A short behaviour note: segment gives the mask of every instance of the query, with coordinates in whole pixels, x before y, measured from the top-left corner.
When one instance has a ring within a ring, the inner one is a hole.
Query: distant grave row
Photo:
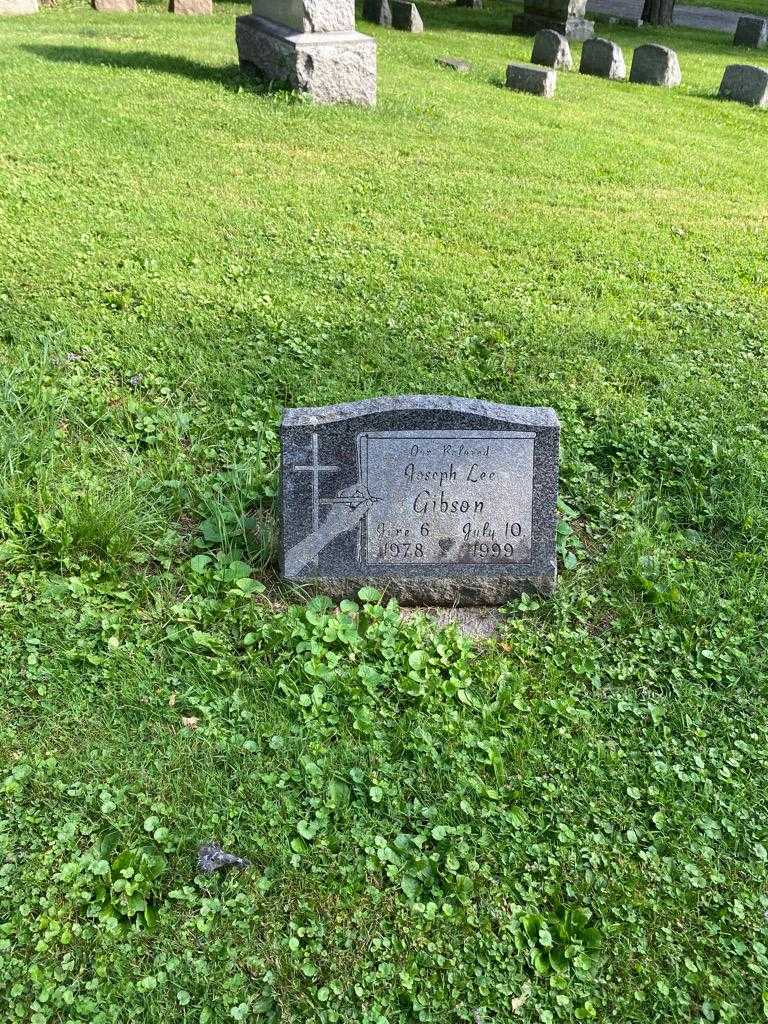
[[[508,65],[506,83],[509,88],[549,98],[555,95],[557,70],[572,70],[573,64],[569,41],[566,36],[551,29],[543,29],[536,34],[530,63],[513,62]],[[671,88],[680,84],[682,77],[677,55],[672,49],[656,44],[645,44],[634,49],[629,81],[638,84],[647,84]],[[726,67],[720,86],[719,95],[724,98],[760,107],[768,107],[768,69],[744,64],[734,64]],[[580,73],[618,81],[626,80],[626,66],[621,46],[607,39],[596,37],[584,41],[579,68]]]

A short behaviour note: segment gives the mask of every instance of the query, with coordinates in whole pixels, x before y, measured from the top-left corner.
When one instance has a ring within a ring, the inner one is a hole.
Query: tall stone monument
[[[551,408],[505,406],[478,400],[436,396],[396,396],[323,407],[285,410],[281,426],[281,570],[284,577],[339,597],[355,593],[362,585],[374,585],[409,605],[502,605],[521,592],[552,593],[556,575],[555,532],[559,450],[559,421]]]
[[[513,20],[513,30],[522,34],[533,35],[542,29],[551,29],[565,36],[568,40],[583,41],[591,38],[594,34],[594,22],[585,19],[587,0],[524,0],[524,8],[522,14],[516,15]]]
[[[320,103],[346,102],[369,106],[376,102],[376,42],[371,38],[355,31],[354,0],[252,0],[252,14],[236,18],[236,39],[241,68],[273,81],[286,82],[291,88],[307,93]]]

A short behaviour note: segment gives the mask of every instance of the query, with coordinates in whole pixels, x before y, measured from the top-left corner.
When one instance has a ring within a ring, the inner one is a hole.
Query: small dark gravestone
[[[765,48],[768,44],[768,19],[749,17],[739,17],[734,38],[734,45],[752,48]]]
[[[363,9],[363,18],[369,21],[382,26],[388,27],[392,27],[392,15],[389,0],[364,0]]]
[[[623,80],[626,75],[625,62],[621,48],[614,42],[600,37],[596,37],[586,41],[583,45],[579,71],[584,74],[615,80]]]
[[[456,0],[456,6],[461,7],[465,7],[475,9],[483,9],[483,0]]]
[[[514,91],[525,92],[551,99],[555,94],[557,74],[554,69],[537,65],[520,62],[510,62],[507,67],[505,86]]]
[[[768,68],[739,64],[727,65],[720,87],[719,93],[721,97],[754,106],[761,107],[768,107]]]
[[[501,605],[520,592],[552,593],[556,575],[555,530],[559,448],[559,421],[551,408],[503,406],[482,401],[447,397],[403,396],[368,400],[343,405],[286,410],[281,425],[281,572],[287,579],[310,584],[331,596],[347,596],[363,585],[373,585],[411,605]]]
[[[679,63],[675,51],[663,46],[655,44],[648,44],[638,47],[634,50],[630,74],[630,83],[649,84],[668,87],[674,87],[679,85],[682,78]]]
[[[390,0],[390,4],[392,13],[392,25],[394,28],[414,33],[420,33],[424,31],[423,21],[415,4],[404,0]]]
[[[556,69],[571,70],[572,66],[572,57],[569,42],[564,35],[551,29],[542,29],[535,35],[531,60],[531,64],[538,64]]]

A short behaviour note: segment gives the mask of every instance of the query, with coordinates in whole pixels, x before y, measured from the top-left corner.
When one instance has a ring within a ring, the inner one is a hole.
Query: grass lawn
[[[757,15],[757,16],[768,17],[768,3],[764,0],[696,0],[695,6],[702,6],[720,9],[736,11],[741,13]]]
[[[429,31],[416,38],[379,29],[380,102],[375,111],[314,107],[284,92],[263,93],[237,73],[232,18],[246,8],[219,3],[212,19],[174,19],[156,9],[116,18],[75,6],[2,22],[0,65],[0,1019],[11,1022],[385,1022],[724,1021],[756,1024],[768,1007],[768,689],[765,672],[768,526],[768,113],[714,99],[725,64],[744,58],[723,35],[674,31],[684,84],[671,92],[562,73],[551,103],[499,88],[507,59],[528,59],[531,41],[509,34],[510,7],[422,8]],[[563,422],[559,588],[553,601],[522,600],[494,641],[475,644],[379,606],[333,612],[278,587],[272,557],[280,407],[415,391],[555,406]],[[212,878],[195,875],[196,847],[210,838],[253,861],[250,870]],[[442,53],[471,59],[475,70],[462,77],[434,65]],[[625,49],[667,33],[611,28]]]

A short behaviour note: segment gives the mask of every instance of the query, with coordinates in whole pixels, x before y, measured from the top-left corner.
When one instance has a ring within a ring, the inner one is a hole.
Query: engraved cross
[[[318,435],[315,431],[312,436],[312,460],[310,465],[301,465],[293,467],[293,472],[310,472],[312,476],[312,500],[313,532],[317,532],[319,528],[319,473],[324,472],[339,471],[340,466],[324,466],[319,463],[319,444]]]

